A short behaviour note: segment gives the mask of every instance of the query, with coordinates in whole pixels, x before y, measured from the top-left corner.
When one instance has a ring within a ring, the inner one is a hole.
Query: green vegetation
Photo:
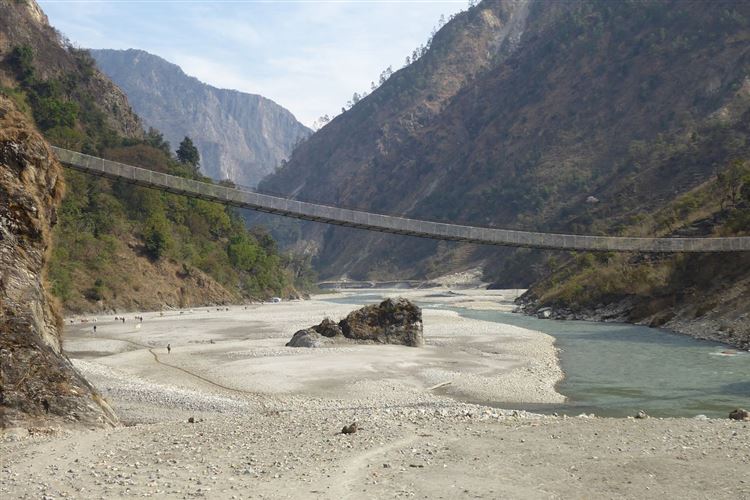
[[[164,262],[180,270],[177,276],[190,277],[196,269],[206,273],[235,296],[260,298],[289,293],[298,277],[307,276],[292,258],[282,256],[267,233],[259,229],[249,230],[236,211],[222,205],[106,180],[66,170],[67,192],[59,211],[48,275],[54,293],[70,309],[86,309],[84,300],[90,302],[114,300],[118,295],[148,285],[148,276],[136,276],[132,268],[138,254],[148,259],[155,268],[162,268]],[[94,96],[88,94],[86,83],[96,69],[89,55],[82,51],[74,51],[77,70],[56,78],[40,79],[35,71],[33,51],[28,47],[15,47],[5,62],[19,81],[18,89],[2,91],[13,96],[15,101],[27,104],[26,109],[49,140],[56,145],[171,174],[211,182],[198,173],[199,154],[189,137],[183,140],[174,157],[169,145],[158,131],[150,129],[142,139],[123,138],[107,126],[104,113],[94,104]]]
[[[546,265],[549,275],[534,287],[534,292],[538,294],[541,304],[568,308],[574,311],[585,310],[629,296],[648,297],[668,295],[668,291],[689,288],[687,281],[695,279],[697,267],[694,262],[699,257],[687,255],[676,255],[645,258],[626,254],[578,253],[561,261],[548,259]],[[626,234],[652,234],[666,236],[678,234],[692,226],[709,227],[710,233],[704,236],[729,236],[750,234],[750,161],[735,160],[718,172],[716,176],[697,188],[677,197],[670,203],[652,215],[638,218],[626,229]],[[725,255],[724,259],[734,258]]]
[[[19,107],[23,110],[30,110],[36,124],[49,140],[58,145],[91,154],[97,153],[122,141],[112,129],[106,126],[106,115],[95,103],[94,96],[90,93],[88,85],[95,72],[95,63],[87,51],[78,49],[68,49],[75,64],[75,70],[56,77],[43,78],[38,75],[34,65],[34,53],[31,47],[24,45],[14,47],[4,61],[10,71],[15,74],[19,87],[4,92],[24,104]],[[23,94],[23,99],[18,98],[18,94]]]
[[[180,144],[176,154],[179,162],[194,167],[197,171],[200,161],[199,152],[189,137],[185,137]]]

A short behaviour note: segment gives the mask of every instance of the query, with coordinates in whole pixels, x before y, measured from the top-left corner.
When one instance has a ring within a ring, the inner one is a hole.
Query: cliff
[[[0,95],[0,427],[29,426],[52,423],[78,423],[88,426],[114,424],[116,417],[90,386],[75,370],[62,352],[62,320],[54,301],[49,295],[44,274],[51,242],[51,229],[57,219],[57,209],[63,194],[62,168],[51,153],[44,140],[6,97]]]
[[[240,185],[254,186],[289,157],[295,145],[312,132],[296,120],[289,111],[270,100],[261,96],[213,87],[185,74],[179,67],[145,51],[131,50],[91,50],[92,54],[101,70],[126,92],[128,99],[147,126],[160,130],[174,149],[186,135],[193,140],[201,155],[201,171],[206,175],[217,180],[229,179]]]

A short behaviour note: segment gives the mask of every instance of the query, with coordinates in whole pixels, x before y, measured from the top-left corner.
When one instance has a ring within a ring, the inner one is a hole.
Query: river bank
[[[522,328],[466,318],[440,307],[424,309],[426,347],[370,346],[307,350],[283,347],[294,331],[330,317],[337,320],[355,307],[328,301],[336,296],[326,295],[324,300],[177,311],[170,313],[143,313],[143,323],[129,315],[124,323],[97,316],[95,334],[92,320],[67,327],[66,351],[78,369],[99,388],[127,426],[104,431],[36,430],[31,436],[20,431],[4,434],[0,449],[3,459],[0,493],[7,498],[161,496],[187,498],[390,498],[418,496],[436,498],[640,497],[734,498],[750,496],[750,424],[725,420],[560,418],[460,402],[467,397],[477,401],[562,402],[554,387],[562,375],[550,336]],[[512,303],[514,291],[501,300],[478,291],[457,297],[447,289],[418,292],[452,304],[460,300],[479,308]],[[359,429],[355,434],[340,434],[342,427],[356,421]]]

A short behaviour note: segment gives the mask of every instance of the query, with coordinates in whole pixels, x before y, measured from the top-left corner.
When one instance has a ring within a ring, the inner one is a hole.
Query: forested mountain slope
[[[269,99],[257,95],[213,87],[185,74],[179,67],[159,57],[140,50],[103,50],[90,50],[99,67],[127,94],[129,101],[147,126],[159,129],[174,147],[186,136],[191,137],[202,154],[201,171],[206,175],[217,180],[228,179],[240,185],[254,186],[289,157],[295,145],[312,132],[298,121],[290,112]]]
[[[749,153],[743,124],[748,107],[750,51],[750,4],[732,1],[714,2],[709,10],[703,1],[583,1],[550,2],[534,1],[486,1],[455,18],[437,33],[427,54],[396,73],[377,90],[331,122],[296,150],[288,165],[262,183],[261,188],[309,199],[394,214],[502,227],[598,234],[639,233],[639,221],[727,168],[733,159]],[[525,285],[544,273],[543,252],[487,250],[307,224],[303,237],[321,242],[318,263],[323,276],[373,277],[379,275],[408,277],[434,274],[477,263],[484,263],[488,278],[502,285]]]
[[[235,211],[220,205],[159,192],[63,170],[67,192],[58,213],[48,270],[52,290],[69,312],[138,310],[232,302],[275,295],[294,294],[293,273],[284,269],[288,263],[265,232],[249,232]],[[70,47],[49,24],[36,2],[0,1],[1,42],[0,47],[0,92],[7,95],[52,144],[176,175],[201,178],[194,162],[178,162],[158,131],[144,133],[123,92],[100,73],[89,53]]]

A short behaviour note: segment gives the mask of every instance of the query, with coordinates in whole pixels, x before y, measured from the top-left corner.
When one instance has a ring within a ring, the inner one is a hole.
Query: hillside
[[[139,118],[133,113],[123,92],[107,78],[95,70],[93,61],[86,52],[77,49],[48,23],[48,19],[34,0],[17,1],[13,0],[1,0],[0,5],[0,63],[0,89],[21,100],[21,109],[28,109],[28,105],[17,92],[19,81],[28,78],[31,69],[39,81],[44,82],[36,92],[35,120],[45,129],[45,135],[59,142],[65,142],[83,149],[93,149],[97,144],[83,143],[81,138],[64,130],[67,118],[64,112],[73,110],[60,105],[65,102],[76,101],[77,112],[85,113],[90,121],[99,123],[109,130],[126,137],[142,137],[143,133]],[[91,139],[98,142],[107,141],[103,134],[93,134]],[[68,75],[78,75],[74,86]],[[27,50],[11,57],[19,49]],[[25,74],[19,74],[21,68]]]
[[[229,179],[239,185],[254,186],[289,157],[295,145],[312,133],[309,129],[297,121],[289,111],[262,96],[213,87],[185,74],[178,66],[141,50],[90,50],[100,69],[125,91],[130,102],[147,127],[154,127],[163,133],[166,140],[174,147],[186,136],[191,137],[201,153],[201,170],[206,176],[219,180]]]
[[[648,256],[581,253],[574,257],[545,262],[549,274],[533,286],[520,300],[526,312],[535,313],[544,307],[551,308],[552,317],[635,322],[681,331],[699,338],[716,340],[746,349],[750,348],[750,325],[748,303],[750,295],[750,255],[682,255]],[[750,160],[735,162],[721,175],[676,198],[673,202],[640,223],[641,230],[673,236],[721,236],[750,234]]]
[[[277,251],[275,244],[263,231],[250,232],[234,209],[63,170],[68,192],[61,203],[48,269],[52,292],[60,299],[67,312],[140,310],[234,302],[277,295],[296,295],[293,282],[305,271],[297,264],[294,271],[285,267],[295,264]],[[204,179],[193,164],[177,162],[159,131],[144,133],[123,92],[99,72],[90,54],[66,45],[33,2],[0,2],[0,19],[8,24],[4,27],[0,69],[4,84],[0,92],[10,97],[52,144],[180,176]]]

